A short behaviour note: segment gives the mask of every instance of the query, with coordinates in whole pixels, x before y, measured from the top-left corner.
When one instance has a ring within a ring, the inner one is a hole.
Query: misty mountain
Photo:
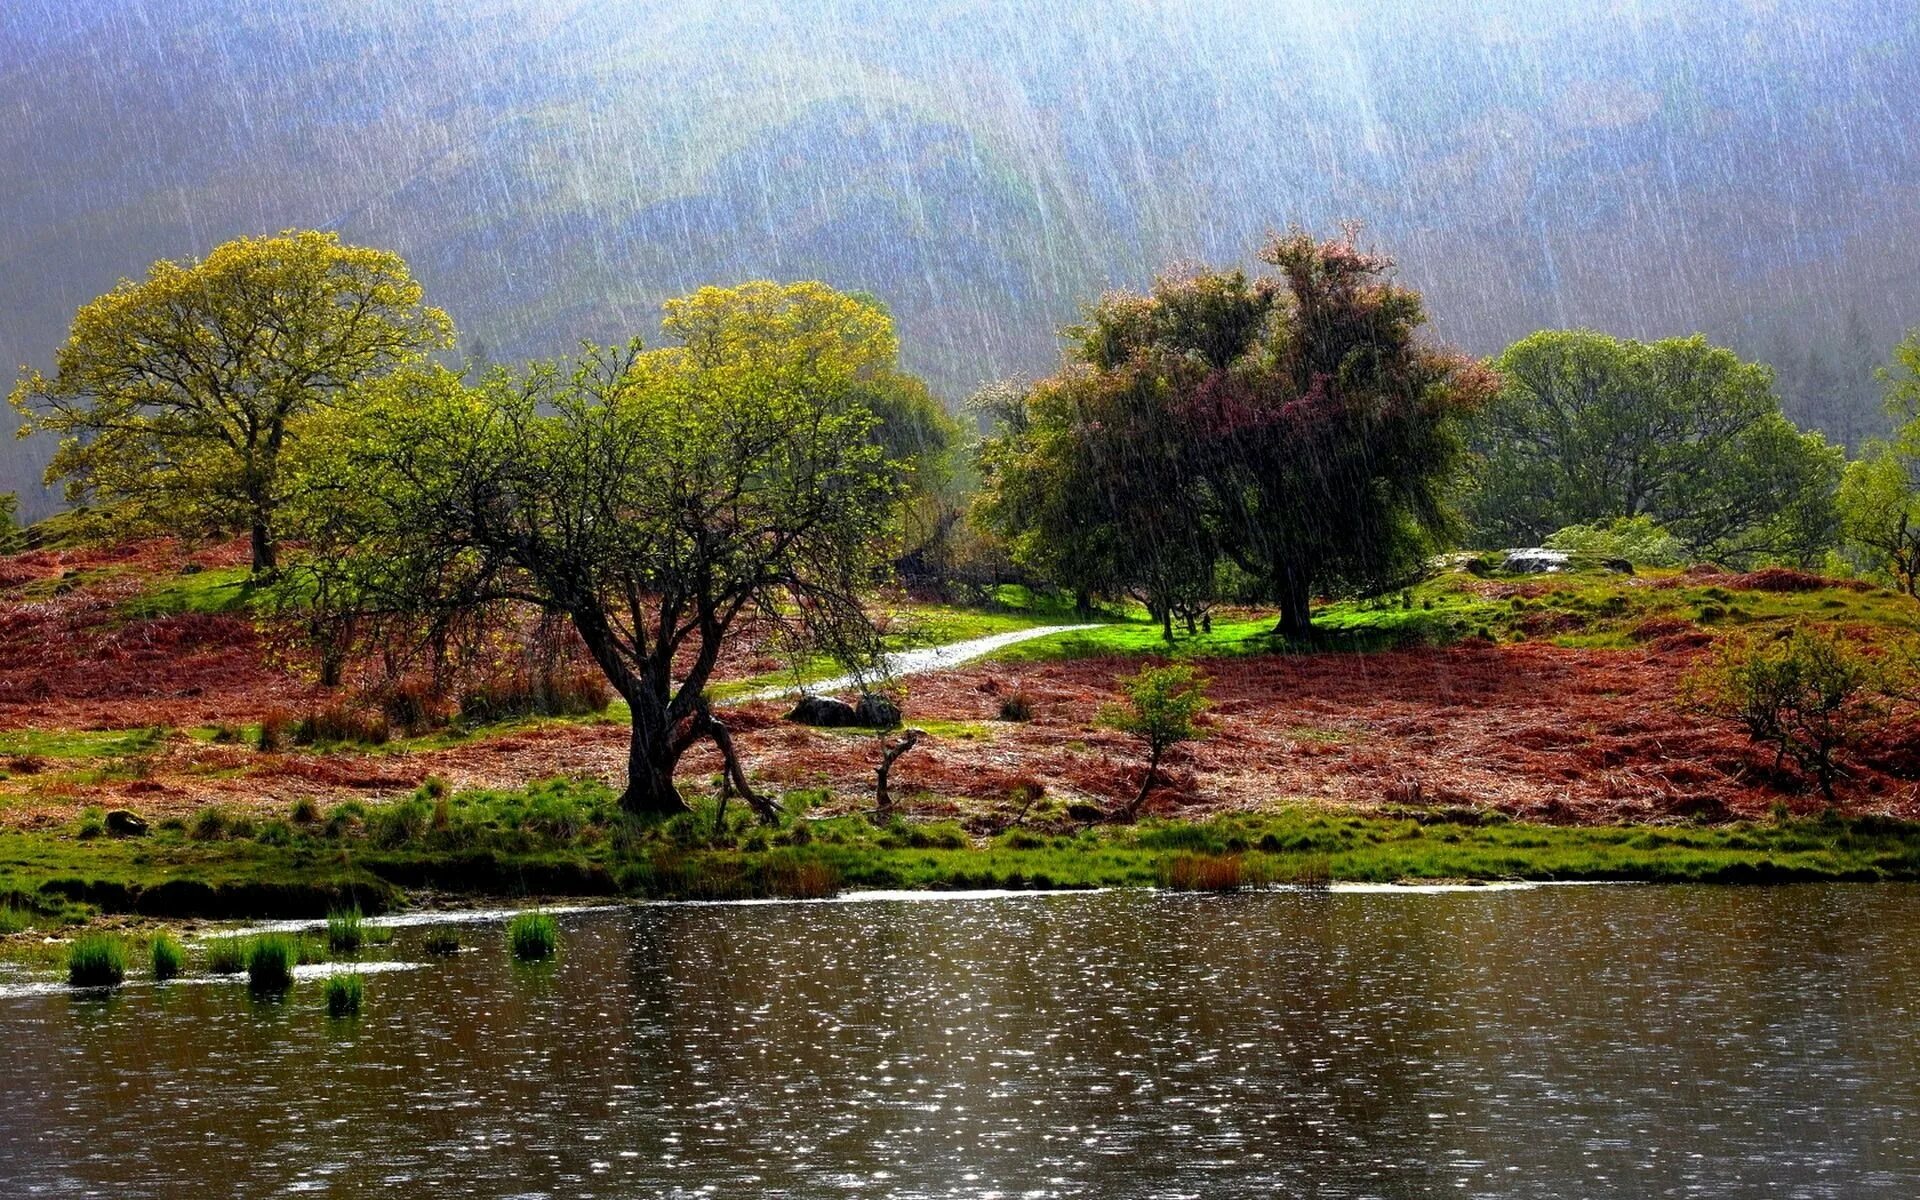
[[[1189,4],[1123,0],[705,2],[669,0],[3,0],[0,25],[0,360],[47,365],[75,307],[158,258],[198,255],[230,236],[314,225],[401,251],[472,347],[496,360],[564,352],[579,340],[652,332],[658,300],[706,282],[812,277],[884,296],[899,319],[907,360],[954,400],[988,377],[1047,371],[1059,355],[1054,333],[1090,297],[1183,261],[1245,261],[1268,228],[1358,219],[1426,294],[1441,334],[1481,354],[1540,326],[1586,325],[1640,337],[1701,330],[1778,364],[1791,411],[1852,440],[1879,428],[1869,372],[1904,326],[1920,323],[1920,151],[1919,12],[1873,0],[1330,0]],[[33,486],[46,447],[8,442],[0,451],[0,490],[21,486],[29,513],[49,507]]]

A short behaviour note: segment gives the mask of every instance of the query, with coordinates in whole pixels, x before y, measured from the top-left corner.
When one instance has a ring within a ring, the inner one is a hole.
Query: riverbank
[[[1219,891],[1334,882],[1501,881],[1610,881],[1745,883],[1920,880],[1920,824],[1872,817],[1825,816],[1713,825],[1544,825],[1470,809],[1404,809],[1355,814],[1302,805],[1191,822],[1162,821],[1050,831],[1016,827],[983,838],[949,822],[875,824],[862,816],[798,817],[773,830],[750,824],[736,806],[718,835],[711,807],[670,821],[639,825],[620,816],[605,788],[554,782],[516,793],[414,799],[384,810],[349,804],[298,822],[158,829],[139,839],[12,831],[0,833],[0,929],[32,941],[78,924],[126,916],[159,919],[316,917],[349,906],[371,913],[422,904],[565,897],[678,899],[823,898],[845,890],[1031,889],[1159,886]]]

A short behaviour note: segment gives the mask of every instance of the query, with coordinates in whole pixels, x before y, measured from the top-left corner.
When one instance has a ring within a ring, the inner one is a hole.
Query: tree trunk
[[[645,728],[636,712],[630,740],[628,782],[620,801],[621,808],[631,814],[641,816],[670,816],[689,811],[673,782],[675,760],[669,749],[670,739],[667,730],[653,731]]]
[[[1281,616],[1275,632],[1290,638],[1302,638],[1311,634],[1311,608],[1309,590],[1304,579],[1289,575],[1280,581],[1279,596],[1281,603]]]
[[[1091,616],[1093,611],[1093,598],[1087,589],[1082,588],[1075,591],[1075,613],[1082,617]]]
[[[270,576],[277,571],[277,549],[266,521],[256,519],[251,526],[252,573],[257,576]]]
[[[697,719],[700,731],[711,737],[723,755],[723,787],[738,791],[763,823],[770,825],[776,823],[783,811],[777,802],[759,793],[751,786],[728,730],[704,705],[704,700]]]
[[[1127,820],[1132,821],[1137,815],[1151,791],[1157,772],[1158,764],[1162,756],[1162,751],[1156,747],[1151,754],[1148,765],[1140,790],[1132,802],[1125,810]]]

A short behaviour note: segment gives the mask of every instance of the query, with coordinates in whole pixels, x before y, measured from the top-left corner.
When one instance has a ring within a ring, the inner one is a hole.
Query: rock
[[[115,809],[105,813],[105,828],[114,837],[135,837],[144,836],[148,831],[148,823],[131,811],[124,809]]]
[[[1067,805],[1066,814],[1072,820],[1084,823],[1095,823],[1105,819],[1106,814],[1103,809],[1093,804],[1082,802],[1077,802]]]
[[[827,697],[804,696],[786,716],[789,721],[819,727],[845,727],[861,724],[854,706]]]
[[[1536,547],[1507,550],[1499,570],[1511,573],[1553,573],[1568,569],[1570,555],[1566,552]]]
[[[1601,560],[1600,564],[1602,568],[1610,572],[1631,576],[1636,574],[1635,569],[1631,561],[1624,558],[1606,558]]]
[[[885,729],[897,728],[901,723],[902,717],[899,707],[887,696],[864,692],[854,709],[857,725]]]

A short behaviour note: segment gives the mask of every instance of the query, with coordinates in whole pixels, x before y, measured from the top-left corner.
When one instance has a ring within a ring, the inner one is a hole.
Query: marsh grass
[[[461,940],[457,934],[449,930],[436,930],[427,934],[423,943],[423,950],[429,954],[443,956],[457,954],[462,948]]]
[[[507,928],[507,939],[512,956],[523,961],[538,961],[552,958],[557,951],[558,930],[556,921],[550,914],[535,911],[521,913],[512,918]]]
[[[207,951],[207,971],[212,974],[237,974],[245,968],[249,946],[248,939],[236,936],[229,936],[216,939],[209,943]]]
[[[294,966],[301,960],[302,947],[299,939],[290,935],[278,934],[265,934],[253,939],[248,946],[246,954],[246,967],[250,988],[256,992],[269,993],[285,992],[292,987]]]
[[[67,965],[68,983],[75,987],[92,987],[115,986],[123,982],[127,965],[126,944],[116,935],[104,933],[89,933],[76,938],[69,951]]]
[[[1166,863],[1163,876],[1166,886],[1173,890],[1222,893],[1239,891],[1248,886],[1245,860],[1239,854],[1217,855],[1184,854],[1175,856]]]
[[[362,1006],[364,995],[364,983],[360,974],[336,974],[328,977],[325,987],[325,997],[327,1010],[330,1017],[339,1018],[358,1014]]]
[[[185,962],[185,951],[179,942],[169,933],[162,931],[153,936],[149,949],[152,974],[156,980],[164,981],[174,978],[182,972]]]
[[[332,953],[356,953],[366,940],[366,931],[362,914],[357,907],[349,910],[335,910],[327,916],[327,944]]]

